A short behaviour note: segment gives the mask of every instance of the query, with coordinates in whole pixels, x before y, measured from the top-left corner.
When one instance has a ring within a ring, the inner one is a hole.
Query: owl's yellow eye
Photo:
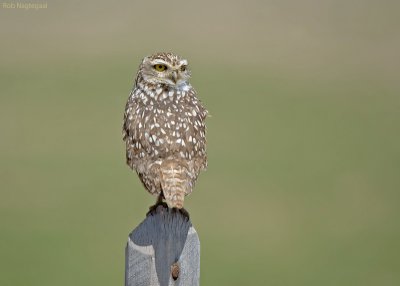
[[[182,65],[180,69],[182,72],[186,71],[186,66],[184,65],[183,66]]]
[[[160,64],[156,64],[155,66],[154,64],[154,69],[157,71],[161,72],[166,70],[167,69],[166,65]]]

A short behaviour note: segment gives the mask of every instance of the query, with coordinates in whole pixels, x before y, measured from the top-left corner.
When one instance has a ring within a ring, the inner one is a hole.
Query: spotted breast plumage
[[[191,193],[200,171],[205,169],[207,165],[206,144],[206,131],[205,120],[208,113],[196,95],[195,91],[188,81],[190,77],[190,72],[187,67],[188,61],[171,53],[158,53],[144,58],[139,67],[134,87],[128,99],[125,110],[123,129],[123,138],[126,143],[126,158],[128,166],[136,171],[147,191],[159,197],[159,201],[164,200],[170,208],[182,209],[185,196]]]

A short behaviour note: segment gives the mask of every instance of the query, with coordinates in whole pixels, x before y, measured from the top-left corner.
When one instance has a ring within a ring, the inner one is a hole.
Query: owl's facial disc
[[[150,82],[155,83],[161,83],[166,84],[170,86],[175,87],[179,86],[185,83],[190,77],[190,73],[187,68],[187,60],[182,60],[171,63],[160,59],[155,59],[153,60],[148,60],[143,63],[146,67],[143,72],[144,79]]]

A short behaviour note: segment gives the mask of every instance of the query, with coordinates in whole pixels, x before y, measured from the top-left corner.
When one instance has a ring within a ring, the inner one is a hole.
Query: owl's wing
[[[201,170],[205,170],[207,168],[206,139],[206,128],[205,121],[208,115],[208,111],[203,105],[201,101],[197,98],[195,89],[191,89],[189,92],[189,99],[187,107],[188,118],[191,124],[189,124],[189,130],[186,134],[186,139],[189,143],[188,147],[190,148],[189,152],[194,155],[193,156],[195,172],[197,175]]]
[[[138,104],[135,100],[131,92],[131,94],[126,104],[124,115],[123,126],[122,131],[123,139],[126,143],[126,156],[127,164],[132,168],[134,168],[133,163],[134,159],[138,154],[138,150],[136,143],[136,129],[140,118],[136,111],[138,108]]]
[[[131,98],[129,98],[126,104],[125,109],[123,122],[122,131],[123,139],[125,142],[128,138],[130,133],[131,133],[131,129],[133,121],[132,119],[133,119],[131,114],[134,107],[130,99]]]

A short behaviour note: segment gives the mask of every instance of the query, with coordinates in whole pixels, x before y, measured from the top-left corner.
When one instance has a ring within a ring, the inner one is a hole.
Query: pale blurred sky
[[[337,1],[297,1],[293,0],[273,1],[122,1],[93,1],[47,1],[49,8],[41,10],[0,9],[0,20],[2,45],[1,62],[9,64],[39,60],[52,61],[71,57],[104,58],[116,56],[137,55],[141,57],[156,51],[172,51],[202,62],[234,65],[239,64],[247,68],[255,66],[311,77],[318,76],[332,77],[344,74],[353,77],[379,78],[395,83],[400,75],[400,38],[399,1]]]

